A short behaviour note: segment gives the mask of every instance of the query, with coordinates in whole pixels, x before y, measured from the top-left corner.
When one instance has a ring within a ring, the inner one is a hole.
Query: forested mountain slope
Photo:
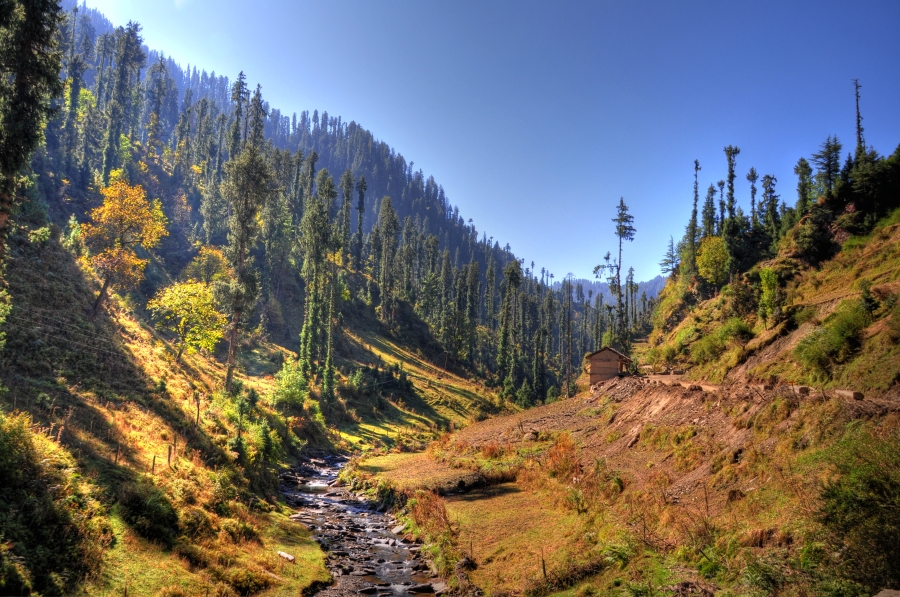
[[[719,182],[719,210],[715,207],[716,188],[710,185],[704,207],[699,208],[699,176],[695,177],[693,210],[683,239],[669,250],[661,265],[671,274],[653,317],[654,328],[645,360],[657,368],[687,369],[691,379],[715,382],[783,382],[884,394],[900,381],[900,356],[896,351],[900,265],[898,226],[900,199],[900,148],[887,157],[866,146],[858,109],[856,149],[841,163],[842,144],[831,135],[809,159],[800,158],[795,169],[798,179],[796,204],[789,208],[775,191],[775,178],[765,175],[760,203],[755,202],[758,175],[752,167],[747,175],[751,197],[749,216],[735,205],[734,186],[739,148],[727,146],[728,180]],[[695,176],[701,170],[695,162]]]
[[[314,113],[287,123],[245,80],[184,72],[144,48],[138,23],[115,28],[92,10],[59,12],[53,2],[18,3],[7,29],[27,42],[26,6],[43,24],[29,54],[11,42],[0,52],[37,57],[42,86],[15,102],[0,97],[0,131],[32,125],[12,161],[4,144],[2,211],[4,259],[4,349],[0,356],[2,471],[0,581],[5,592],[168,594],[211,592],[218,595],[297,592],[326,577],[321,552],[278,500],[278,472],[304,449],[421,448],[440,431],[555,398],[585,353],[605,341],[626,342],[647,327],[651,302],[638,302],[635,283],[623,288],[616,263],[616,309],[581,295],[569,279],[559,289],[463,221],[437,184],[359,126]],[[270,556],[279,549],[293,553],[305,565],[287,570]],[[20,62],[3,59],[4,81],[23,79]],[[17,109],[37,106],[26,123]]]

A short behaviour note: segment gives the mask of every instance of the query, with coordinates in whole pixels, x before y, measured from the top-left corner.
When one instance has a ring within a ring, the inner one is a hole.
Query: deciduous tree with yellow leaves
[[[152,299],[148,302],[147,307],[158,320],[157,327],[175,333],[178,338],[176,342],[177,351],[176,362],[180,360],[181,356],[186,348],[189,352],[201,349],[209,351],[214,350],[216,342],[222,337],[227,318],[217,310],[213,294],[209,286],[201,282],[191,281],[175,283],[163,289]]]
[[[110,286],[128,287],[141,280],[147,260],[139,258],[135,250],[138,246],[148,250],[157,245],[161,238],[168,234],[166,229],[167,221],[159,200],[149,201],[141,185],[129,185],[126,181],[119,179],[101,189],[104,199],[103,204],[90,212],[91,222],[83,225],[82,233],[91,251],[90,262],[99,272],[103,280],[103,285],[91,312],[91,317],[95,316],[104,302]]]

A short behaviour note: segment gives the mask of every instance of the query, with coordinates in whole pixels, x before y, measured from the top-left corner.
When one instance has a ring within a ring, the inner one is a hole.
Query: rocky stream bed
[[[324,456],[308,459],[281,477],[282,491],[290,503],[299,509],[291,518],[308,526],[317,541],[328,554],[327,564],[335,583],[315,594],[324,597],[341,597],[353,595],[424,595],[445,593],[447,589],[420,554],[420,547],[398,535],[403,531],[396,519],[372,502],[338,485],[338,474],[348,458],[341,456]]]

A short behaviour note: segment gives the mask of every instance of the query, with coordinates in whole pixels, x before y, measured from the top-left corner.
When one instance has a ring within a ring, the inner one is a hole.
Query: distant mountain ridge
[[[592,296],[602,295],[604,303],[614,302],[614,298],[607,283],[596,280],[580,279],[573,279],[572,284],[575,289],[580,285],[585,296],[592,290]],[[656,298],[665,286],[667,277],[660,275],[647,281],[638,282],[638,297],[645,293],[648,299]],[[561,289],[562,282],[554,282],[552,288],[557,291]]]

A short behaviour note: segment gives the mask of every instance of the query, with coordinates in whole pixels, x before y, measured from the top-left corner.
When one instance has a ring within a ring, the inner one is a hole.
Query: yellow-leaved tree
[[[163,289],[152,299],[148,302],[147,307],[158,321],[157,327],[174,332],[178,339],[176,343],[177,349],[176,363],[179,359],[186,348],[190,352],[200,349],[210,351],[214,350],[216,342],[222,337],[227,320],[226,316],[217,310],[213,294],[209,286],[202,282],[190,281],[175,283]]]
[[[91,312],[91,317],[95,316],[106,298],[110,286],[129,287],[141,280],[147,260],[139,258],[135,251],[136,247],[153,248],[168,233],[166,229],[167,221],[159,200],[149,201],[141,185],[130,185],[122,179],[118,179],[100,190],[104,197],[103,205],[90,211],[91,222],[83,225],[82,234],[91,251],[90,262],[103,278],[102,288]]]
[[[199,281],[209,284],[223,280],[229,279],[231,275],[227,259],[222,250],[213,246],[202,246],[195,257],[182,271],[181,275],[182,279]]]
[[[726,281],[728,272],[728,254],[723,238],[718,236],[709,236],[703,239],[696,260],[699,275],[705,280],[717,289]]]

